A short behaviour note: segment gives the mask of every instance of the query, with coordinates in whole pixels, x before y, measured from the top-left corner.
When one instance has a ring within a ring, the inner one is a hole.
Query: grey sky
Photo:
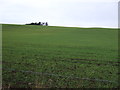
[[[0,17],[0,23],[13,23],[22,24],[34,22],[39,22],[39,21],[43,22],[47,22],[52,26],[71,26],[76,27],[74,26],[81,27],[118,27],[118,0],[1,0],[0,3],[1,12]]]

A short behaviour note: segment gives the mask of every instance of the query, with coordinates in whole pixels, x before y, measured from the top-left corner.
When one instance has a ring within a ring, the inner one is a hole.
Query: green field
[[[45,26],[20,25],[10,25],[4,24],[2,28],[3,28],[2,35],[2,51],[3,55],[2,58],[2,62],[3,88],[18,88],[23,87],[23,88],[27,87],[32,88],[50,88],[54,87],[59,88],[112,88],[119,87],[118,84],[118,62],[118,48],[118,30],[116,29],[102,28],[85,28],[67,27]]]

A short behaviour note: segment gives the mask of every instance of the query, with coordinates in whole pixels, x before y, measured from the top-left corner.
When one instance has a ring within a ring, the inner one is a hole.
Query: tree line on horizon
[[[48,22],[42,22],[36,23],[38,22],[33,23],[33,22],[29,24],[25,24],[28,25],[37,25],[44,26],[48,26]]]

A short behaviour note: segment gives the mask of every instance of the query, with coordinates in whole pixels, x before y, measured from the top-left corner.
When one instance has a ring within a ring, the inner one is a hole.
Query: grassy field
[[[116,29],[100,28],[86,28],[64,27],[47,26],[17,25],[9,25],[5,24],[3,25],[2,38],[2,45],[3,58],[2,62],[3,70],[3,88],[18,88],[23,87],[23,88],[27,87],[32,88],[50,88],[54,87],[59,88],[113,88],[118,87],[118,74],[119,76],[118,69],[118,56],[118,30]]]

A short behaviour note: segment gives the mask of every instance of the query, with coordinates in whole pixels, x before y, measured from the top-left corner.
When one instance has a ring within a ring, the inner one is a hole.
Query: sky
[[[120,0],[1,0],[0,3],[0,23],[15,24],[24,24],[34,22],[49,22],[47,23],[51,26],[59,26],[78,27],[102,27],[117,28],[118,26],[118,1]]]

